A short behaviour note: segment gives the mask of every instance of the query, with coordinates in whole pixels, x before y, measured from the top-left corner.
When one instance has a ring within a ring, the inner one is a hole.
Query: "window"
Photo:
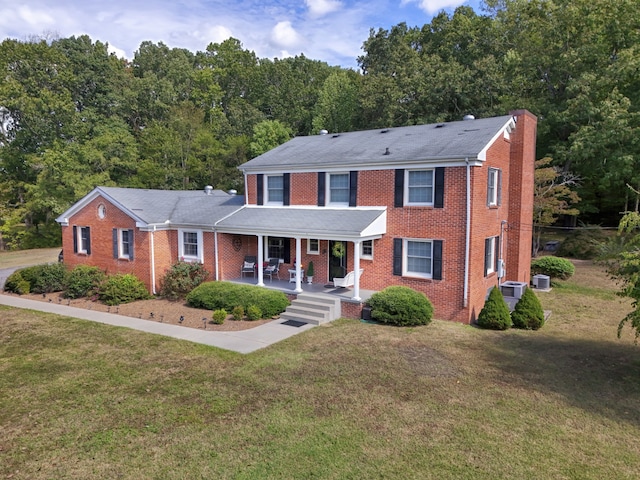
[[[434,174],[433,170],[407,170],[405,173],[406,176],[405,183],[407,187],[405,194],[406,195],[405,204],[410,205],[432,205],[434,188],[433,182],[434,178]]]
[[[328,190],[329,204],[349,205],[350,184],[349,175],[348,173],[341,173],[339,174],[329,174],[329,183]]]
[[[310,254],[319,254],[320,252],[320,243],[319,239],[307,239],[307,253]]]
[[[489,168],[488,173],[487,201],[487,206],[496,206],[500,205],[501,189],[501,170],[493,168]]]
[[[90,227],[81,227],[73,226],[73,231],[74,253],[91,254]]]
[[[282,259],[285,257],[284,252],[284,239],[279,237],[269,237],[267,244],[267,256],[270,260],[270,258],[275,258]]]
[[[133,260],[133,252],[134,248],[133,241],[133,230],[129,229],[113,229],[113,257],[115,258]]]
[[[499,243],[498,240],[500,238],[496,236],[485,239],[485,260],[484,264],[485,276],[495,272],[497,263],[497,251]]]
[[[431,278],[432,268],[432,242],[428,241],[410,240],[406,239],[404,247],[405,254],[404,263],[403,274],[414,276],[419,276],[427,278]]]
[[[267,177],[267,190],[266,194],[267,198],[267,203],[283,205],[284,195],[284,177],[281,175],[272,175]]]
[[[181,258],[186,261],[192,261],[203,262],[203,237],[201,231],[195,231],[179,230],[179,254]]]
[[[361,250],[360,254],[361,258],[366,259],[372,260],[373,258],[373,240],[367,240],[362,242],[361,243]]]

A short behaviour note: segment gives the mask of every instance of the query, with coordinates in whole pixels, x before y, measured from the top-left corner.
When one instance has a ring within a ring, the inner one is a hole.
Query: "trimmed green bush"
[[[117,275],[108,276],[104,282],[99,286],[98,295],[99,300],[107,305],[118,305],[123,303],[127,303],[138,300],[142,300],[152,298],[148,292],[144,283],[132,274],[115,274]]]
[[[538,330],[544,323],[544,313],[539,300],[534,292],[530,288],[526,288],[522,296],[517,303],[514,310],[511,315],[513,326],[517,328],[532,330]]]
[[[531,274],[534,275],[540,274],[547,275],[552,278],[555,279],[565,280],[571,277],[575,272],[575,267],[572,262],[564,258],[552,256],[544,256],[534,259],[531,263]]]
[[[477,323],[479,327],[487,329],[500,330],[506,330],[512,326],[512,322],[509,308],[504,299],[503,295],[498,287],[494,287],[491,291],[487,300],[477,319]]]
[[[180,261],[172,266],[165,274],[161,282],[160,296],[164,297],[170,300],[184,299],[186,295],[208,278],[209,274],[201,263],[196,263]]]
[[[218,309],[213,311],[212,316],[212,322],[215,324],[222,325],[226,319],[226,318],[228,314],[226,310],[224,309]]]
[[[24,279],[19,269],[11,274],[9,276],[5,282],[4,289],[5,291],[21,295],[30,293],[30,286],[29,282]]]
[[[78,298],[90,296],[96,294],[102,281],[106,278],[105,273],[98,267],[86,265],[77,265],[68,273],[66,281],[65,297],[70,298]]]
[[[32,293],[46,293],[63,291],[65,287],[67,272],[66,267],[60,263],[54,263],[52,264],[42,264],[24,268],[20,270],[23,279],[28,282]]]
[[[425,295],[410,288],[402,286],[390,286],[372,295],[368,302],[369,305],[372,309],[371,315],[374,320],[384,323],[401,326],[426,325],[430,323],[433,313],[433,307],[431,303]]]
[[[262,318],[262,311],[255,305],[249,305],[246,312],[247,320],[254,321]]]
[[[232,309],[232,316],[234,320],[239,321],[243,319],[244,317],[245,311],[243,307],[241,306],[237,306]]]
[[[186,296],[186,302],[188,306],[212,310],[223,308],[230,312],[237,306],[241,306],[246,310],[249,305],[255,305],[260,309],[264,317],[271,317],[281,313],[289,306],[289,301],[283,292],[272,290],[250,285],[245,285],[219,281],[203,282]]]

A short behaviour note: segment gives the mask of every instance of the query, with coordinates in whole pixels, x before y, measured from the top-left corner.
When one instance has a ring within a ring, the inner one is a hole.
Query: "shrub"
[[[232,309],[232,315],[233,319],[238,321],[243,319],[244,317],[245,312],[243,307],[241,306],[237,306]]]
[[[30,293],[30,286],[29,282],[25,280],[22,276],[21,272],[18,270],[9,275],[9,276],[5,282],[4,289],[5,291],[21,295]]]
[[[556,279],[565,280],[571,277],[575,271],[575,267],[571,261],[563,258],[552,256],[544,256],[534,259],[531,263],[531,274],[533,275],[540,274],[547,275],[552,278]]]
[[[247,309],[246,315],[248,320],[253,321],[257,320],[262,318],[262,312],[258,306],[254,305],[249,305]]]
[[[52,264],[42,264],[24,268],[20,270],[23,279],[29,283],[31,292],[36,293],[45,293],[56,292],[64,290],[66,281],[67,271],[64,264],[56,263]]]
[[[478,326],[482,328],[497,330],[506,330],[512,326],[510,311],[499,288],[495,287],[491,291],[478,317],[477,322]]]
[[[372,295],[368,302],[372,309],[372,318],[377,321],[399,326],[426,325],[430,323],[433,313],[433,308],[431,303],[425,295],[410,288],[402,286],[390,286]]]
[[[538,330],[544,323],[544,313],[539,300],[534,292],[530,288],[526,288],[522,296],[517,303],[514,310],[511,314],[512,323],[514,327],[519,328],[533,330]]]
[[[166,273],[161,281],[162,285],[160,291],[160,295],[171,300],[183,299],[186,295],[199,285],[206,280],[209,274],[201,263],[195,263],[180,261],[172,266]]]
[[[84,265],[78,265],[71,270],[67,276],[66,285],[65,297],[70,298],[79,298],[93,295],[97,293],[100,285],[105,278],[104,272],[99,267]]]
[[[203,283],[197,287],[186,296],[186,302],[188,306],[213,310],[223,308],[230,312],[235,307],[240,305],[246,310],[250,304],[257,306],[265,317],[271,317],[282,313],[290,303],[283,292],[271,290],[260,287],[249,285],[234,284],[229,282],[213,281]]]
[[[98,295],[99,300],[107,305],[118,305],[124,303],[151,298],[144,284],[138,278],[131,274],[115,274],[117,275],[108,276],[104,282],[99,286]]]
[[[222,325],[224,322],[227,316],[228,315],[226,310],[222,309],[218,309],[213,311],[212,316],[212,322],[215,324]]]
[[[601,247],[607,241],[607,237],[603,229],[595,225],[587,228],[575,229],[561,244],[557,252],[558,256],[582,259],[594,259],[599,255]]]

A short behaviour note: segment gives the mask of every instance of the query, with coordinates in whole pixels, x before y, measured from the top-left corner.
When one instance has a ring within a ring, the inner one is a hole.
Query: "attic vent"
[[[329,132],[325,129],[323,129],[319,131],[320,135],[327,135],[328,133]]]
[[[385,151],[384,155],[390,155],[391,153],[389,147],[387,147]]]
[[[341,135],[337,134],[335,134],[331,136],[333,137],[331,138],[337,138]]]
[[[389,129],[384,129],[379,133],[385,134],[383,133],[387,133],[391,130]]]
[[[471,114],[468,114],[464,116],[463,119],[464,120],[466,121],[475,120],[475,116]]]
[[[433,128],[442,128],[446,125],[443,124],[438,124]]]
[[[213,192],[213,187],[209,185],[206,185],[204,189],[204,193],[207,195],[211,195]]]

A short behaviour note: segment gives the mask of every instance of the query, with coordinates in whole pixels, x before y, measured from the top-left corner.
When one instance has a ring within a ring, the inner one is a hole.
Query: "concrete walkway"
[[[248,330],[223,332],[217,331],[208,331],[128,317],[120,315],[25,299],[19,297],[0,294],[0,304],[18,308],[28,309],[45,312],[92,321],[115,326],[123,327],[194,342],[246,354],[270,345],[312,328],[315,325],[307,324],[297,327],[282,325],[282,320],[275,320]]]

